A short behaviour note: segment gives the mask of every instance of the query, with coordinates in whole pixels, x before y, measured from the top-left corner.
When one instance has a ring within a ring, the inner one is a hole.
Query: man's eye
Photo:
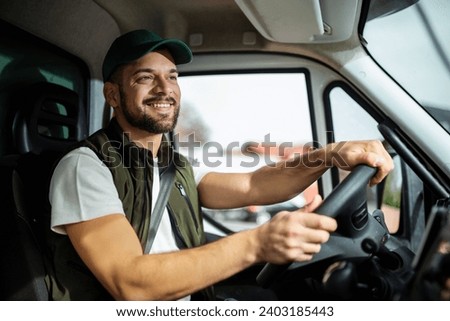
[[[137,80],[138,82],[147,81],[151,80],[152,78],[153,77],[146,75],[148,76],[140,76]]]

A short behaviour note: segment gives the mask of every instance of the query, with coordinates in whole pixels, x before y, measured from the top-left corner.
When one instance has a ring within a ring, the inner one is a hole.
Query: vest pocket
[[[180,182],[175,182],[175,184],[179,191],[182,196],[186,202],[189,208],[191,214],[193,218],[195,225],[197,231],[199,227],[199,223],[197,220],[193,206],[183,186]]]

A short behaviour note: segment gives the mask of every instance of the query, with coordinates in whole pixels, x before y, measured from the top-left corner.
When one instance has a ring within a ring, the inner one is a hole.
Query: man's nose
[[[170,95],[173,91],[173,89],[171,85],[167,80],[160,78],[159,77],[156,81],[156,83],[152,90],[154,94],[163,95]]]

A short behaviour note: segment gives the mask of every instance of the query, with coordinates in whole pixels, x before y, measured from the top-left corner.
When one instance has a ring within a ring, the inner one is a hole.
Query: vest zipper
[[[146,217],[149,201],[148,201],[150,193],[148,184],[147,179],[148,175],[147,164],[147,156],[145,152],[144,155],[144,180],[143,178],[144,186],[144,203],[142,209],[143,209],[142,214],[142,219],[145,223],[145,217]],[[150,233],[150,224],[148,224],[149,226],[148,234]],[[149,234],[146,239],[146,243],[147,242],[149,238]],[[147,245],[145,243],[144,246],[144,251]],[[152,213],[151,213],[150,214],[150,218],[149,222],[150,222]],[[151,205],[150,206],[150,212],[151,212]]]
[[[199,226],[199,224],[195,215],[195,212],[192,204],[183,186],[180,182],[176,182],[175,184],[176,186],[187,203],[194,221],[196,228],[197,230]]]

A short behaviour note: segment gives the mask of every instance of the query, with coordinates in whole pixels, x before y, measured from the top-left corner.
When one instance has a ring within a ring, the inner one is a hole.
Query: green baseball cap
[[[182,41],[177,39],[165,39],[154,33],[147,30],[142,29],[136,30],[124,34],[115,39],[108,51],[104,59],[102,67],[102,76],[105,83],[118,66],[126,64],[138,59],[148,53],[161,48],[167,48],[173,57],[176,65],[183,64],[191,62],[193,57],[192,52],[188,45]]]

